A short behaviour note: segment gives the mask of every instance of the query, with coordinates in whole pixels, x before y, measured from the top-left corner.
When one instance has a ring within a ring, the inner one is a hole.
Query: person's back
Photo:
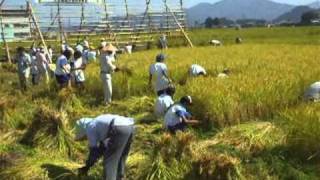
[[[132,52],[132,45],[127,44],[125,47],[125,52],[129,54],[133,53]]]
[[[191,65],[189,72],[191,76],[193,76],[206,75],[206,70],[201,66],[197,64],[192,64],[194,65]]]
[[[38,74],[39,73],[38,68],[38,63],[36,58],[34,57],[32,58],[31,59],[31,74]]]
[[[76,52],[77,51],[83,52],[84,48],[81,44],[77,44],[77,46],[75,48]]]
[[[60,55],[57,60],[56,64],[56,68],[55,73],[57,75],[62,75],[69,74],[70,72],[70,65],[68,65],[68,61],[66,57],[67,56],[61,55]],[[64,68],[65,65],[67,65],[67,68]]]
[[[107,138],[107,134],[110,129],[109,130],[111,122],[113,126],[127,126],[132,125],[134,124],[134,120],[133,118],[129,118],[122,116],[111,114],[104,114],[95,118],[90,122],[88,126],[88,130],[87,130],[89,135],[88,139],[90,144],[91,143],[94,144],[100,141],[102,141],[106,139]],[[91,136],[92,139],[90,139],[90,134]]]
[[[166,113],[164,119],[165,119],[164,124],[166,129],[168,129],[168,127],[172,127],[180,123],[180,117],[177,115],[178,111],[185,112],[187,112],[186,108],[184,107],[179,103],[177,104],[176,104],[170,107],[168,111]]]
[[[111,74],[113,71],[112,66],[111,68],[110,63],[113,63],[115,60],[112,54],[110,54],[102,53],[100,59],[100,65],[101,71],[102,73]]]
[[[89,52],[88,50],[87,57],[88,62],[93,61],[97,60],[96,59],[96,55],[97,55],[96,51],[92,50],[90,50]]]
[[[77,55],[75,53],[75,59],[73,63],[74,65],[74,75],[76,83],[81,83],[85,81],[85,77],[83,69],[84,69],[86,65],[86,61],[81,57],[81,53],[80,51],[76,51]]]
[[[159,41],[161,48],[162,49],[167,49],[168,47],[167,39],[165,34],[164,34],[160,36]]]
[[[307,89],[307,90],[304,95],[304,97],[306,100],[315,101],[320,101],[320,83],[319,81],[314,83]]]
[[[39,51],[40,52],[37,52],[36,56],[37,64],[39,72],[39,73],[43,73],[47,72],[49,62],[48,64],[48,62],[46,57],[44,53]]]
[[[168,87],[169,82],[167,78],[166,79],[165,74],[167,74],[167,65],[162,62],[156,62],[156,63],[150,66],[150,75],[151,73],[153,77],[154,75],[156,79],[156,83],[155,87],[156,91],[162,90]]]
[[[24,73],[28,73],[29,70],[30,72],[31,59],[30,55],[24,52],[25,53],[20,53],[22,54],[18,55],[17,60],[18,72],[22,74]]]
[[[159,117],[163,116],[163,114],[164,116],[166,112],[174,103],[174,102],[171,96],[167,94],[163,94],[159,96],[156,101],[155,106],[155,114]]]

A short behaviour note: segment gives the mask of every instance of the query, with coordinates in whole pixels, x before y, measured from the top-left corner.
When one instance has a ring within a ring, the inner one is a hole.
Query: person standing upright
[[[112,99],[112,73],[118,70],[118,68],[113,64],[115,61],[114,54],[117,50],[118,49],[111,44],[110,44],[101,49],[101,52],[100,59],[101,79],[103,83],[104,99],[104,103],[105,105],[109,105],[111,103]]]
[[[36,57],[37,67],[38,71],[40,80],[46,79],[45,80],[46,84],[50,83],[49,82],[49,72],[48,74],[49,66],[49,62],[47,58],[46,57],[45,50],[44,52],[44,47],[41,46],[39,49],[40,50],[36,53]]]
[[[70,72],[71,68],[69,63],[68,60],[72,57],[72,53],[71,51],[67,49],[61,54],[57,60],[56,64],[56,68],[55,73],[56,79],[61,88],[67,87],[69,85],[70,77]]]
[[[149,86],[151,86],[153,77],[154,75],[156,78],[156,82],[155,80],[154,88],[158,96],[159,96],[164,93],[165,93],[171,82],[171,81],[168,75],[168,70],[166,64],[164,63],[165,57],[165,55],[164,54],[160,54],[156,56],[156,63],[151,65],[149,71]]]
[[[18,75],[19,79],[22,90],[26,90],[28,85],[28,79],[30,75],[31,59],[30,55],[26,53],[25,49],[22,47],[18,47],[17,50],[17,57]]]
[[[162,34],[159,39],[159,44],[161,49],[163,50],[168,49],[168,45],[167,38],[165,34]]]

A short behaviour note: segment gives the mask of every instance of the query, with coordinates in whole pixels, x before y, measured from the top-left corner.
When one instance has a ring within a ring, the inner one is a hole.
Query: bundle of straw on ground
[[[127,179],[272,179],[319,179],[317,144],[318,139],[317,106],[304,105],[299,106],[304,90],[313,82],[318,80],[320,72],[317,68],[319,56],[318,47],[310,44],[310,41],[318,45],[318,28],[304,28],[255,29],[237,31],[231,30],[201,30],[190,34],[199,38],[198,45],[212,38],[221,39],[226,45],[220,48],[205,47],[192,49],[182,48],[174,48],[166,51],[170,77],[176,82],[185,77],[188,67],[192,64],[201,64],[213,76],[194,78],[190,78],[181,85],[176,84],[177,92],[174,98],[177,102],[181,96],[192,95],[194,102],[190,112],[202,123],[200,127],[184,134],[179,134],[175,137],[164,135],[162,118],[158,119],[152,114],[155,92],[148,87],[149,65],[155,62],[155,57],[160,51],[155,50],[135,53],[130,56],[123,56],[116,62],[116,66],[132,68],[132,73],[113,73],[112,78],[114,92],[112,105],[107,107],[102,105],[103,95],[99,64],[95,62],[88,64],[86,71],[85,90],[81,92],[76,89],[59,91],[54,78],[49,85],[31,86],[25,93],[20,91],[17,75],[11,67],[0,69],[4,72],[0,74],[0,87],[2,119],[1,124],[5,126],[0,133],[0,151],[4,161],[8,166],[1,169],[0,178],[5,179],[77,179],[76,169],[82,165],[87,155],[85,143],[75,144],[71,139],[71,126],[75,120],[84,117],[93,117],[106,113],[119,114],[135,118],[137,128],[128,163]],[[101,179],[102,165],[99,164],[89,172],[89,179]],[[240,31],[247,43],[238,46],[228,45]],[[216,74],[225,68],[231,69],[230,77],[225,79],[216,79]],[[293,152],[296,148],[302,157],[298,157]],[[293,37],[282,36],[289,34]]]
[[[51,109],[45,106],[41,106],[36,112],[33,120],[31,124],[29,125],[27,130],[20,141],[23,144],[33,146],[39,146],[43,148],[50,149],[54,149],[60,152],[65,153],[71,156],[76,152],[76,145],[73,140],[69,130],[68,129],[68,122],[67,115],[63,112],[58,112]]]

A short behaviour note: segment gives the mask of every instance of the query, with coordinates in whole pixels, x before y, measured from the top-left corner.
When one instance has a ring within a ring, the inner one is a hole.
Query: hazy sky
[[[302,5],[309,4],[309,3],[317,1],[318,0],[274,0],[272,1],[283,3],[298,5]],[[184,0],[186,8],[197,4],[201,2],[205,2],[214,3],[219,1],[221,0]],[[23,3],[24,5],[25,0],[6,0],[7,3]],[[129,2],[132,1],[138,1],[136,0],[129,0]],[[159,0],[150,0],[153,1],[161,1]],[[144,0],[138,0],[144,2],[146,1]],[[119,1],[120,2],[124,0],[116,0]],[[179,2],[177,0],[173,0],[171,1],[175,1]],[[114,1],[116,1],[115,0],[111,0]],[[170,0],[167,1],[170,2]]]
[[[271,0],[273,1],[283,3],[298,5],[303,5],[311,3],[316,1],[318,0]],[[214,3],[219,1],[221,0],[185,0],[186,6],[188,7],[198,4],[200,2],[205,2]]]

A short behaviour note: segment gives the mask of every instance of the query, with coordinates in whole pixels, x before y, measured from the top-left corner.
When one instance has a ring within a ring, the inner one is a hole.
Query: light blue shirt
[[[129,126],[134,124],[134,119],[117,115],[107,114],[96,117],[91,121],[90,121],[86,127],[86,132],[90,147],[97,147],[99,143],[99,142],[104,141],[107,137],[108,133],[110,129],[110,124],[114,119],[114,126]]]
[[[185,114],[189,114],[184,106],[183,106],[179,103],[174,105],[166,112],[165,117],[165,128],[168,128],[170,126],[174,126],[180,123],[181,123],[182,119],[181,120],[182,116],[185,116]]]
[[[196,64],[192,64],[194,65],[191,65],[189,72],[191,76],[197,76],[201,73],[206,74],[206,70],[201,66]]]
[[[31,62],[31,58],[29,54],[25,53],[23,53],[23,55],[17,57],[18,72],[21,74],[25,74],[29,72],[30,70]]]
[[[171,96],[170,96],[166,94],[163,94],[159,96],[156,101],[155,106],[155,114],[159,117],[165,115],[166,111],[174,104],[174,102]]]
[[[150,74],[156,77],[155,86],[155,90],[158,91],[165,89],[169,86],[169,82],[165,75],[168,75],[168,70],[167,65],[161,62],[156,62],[156,63],[151,65],[149,71]]]
[[[304,95],[305,99],[310,100],[319,101],[320,97],[320,82],[316,82],[312,84],[306,91]]]

